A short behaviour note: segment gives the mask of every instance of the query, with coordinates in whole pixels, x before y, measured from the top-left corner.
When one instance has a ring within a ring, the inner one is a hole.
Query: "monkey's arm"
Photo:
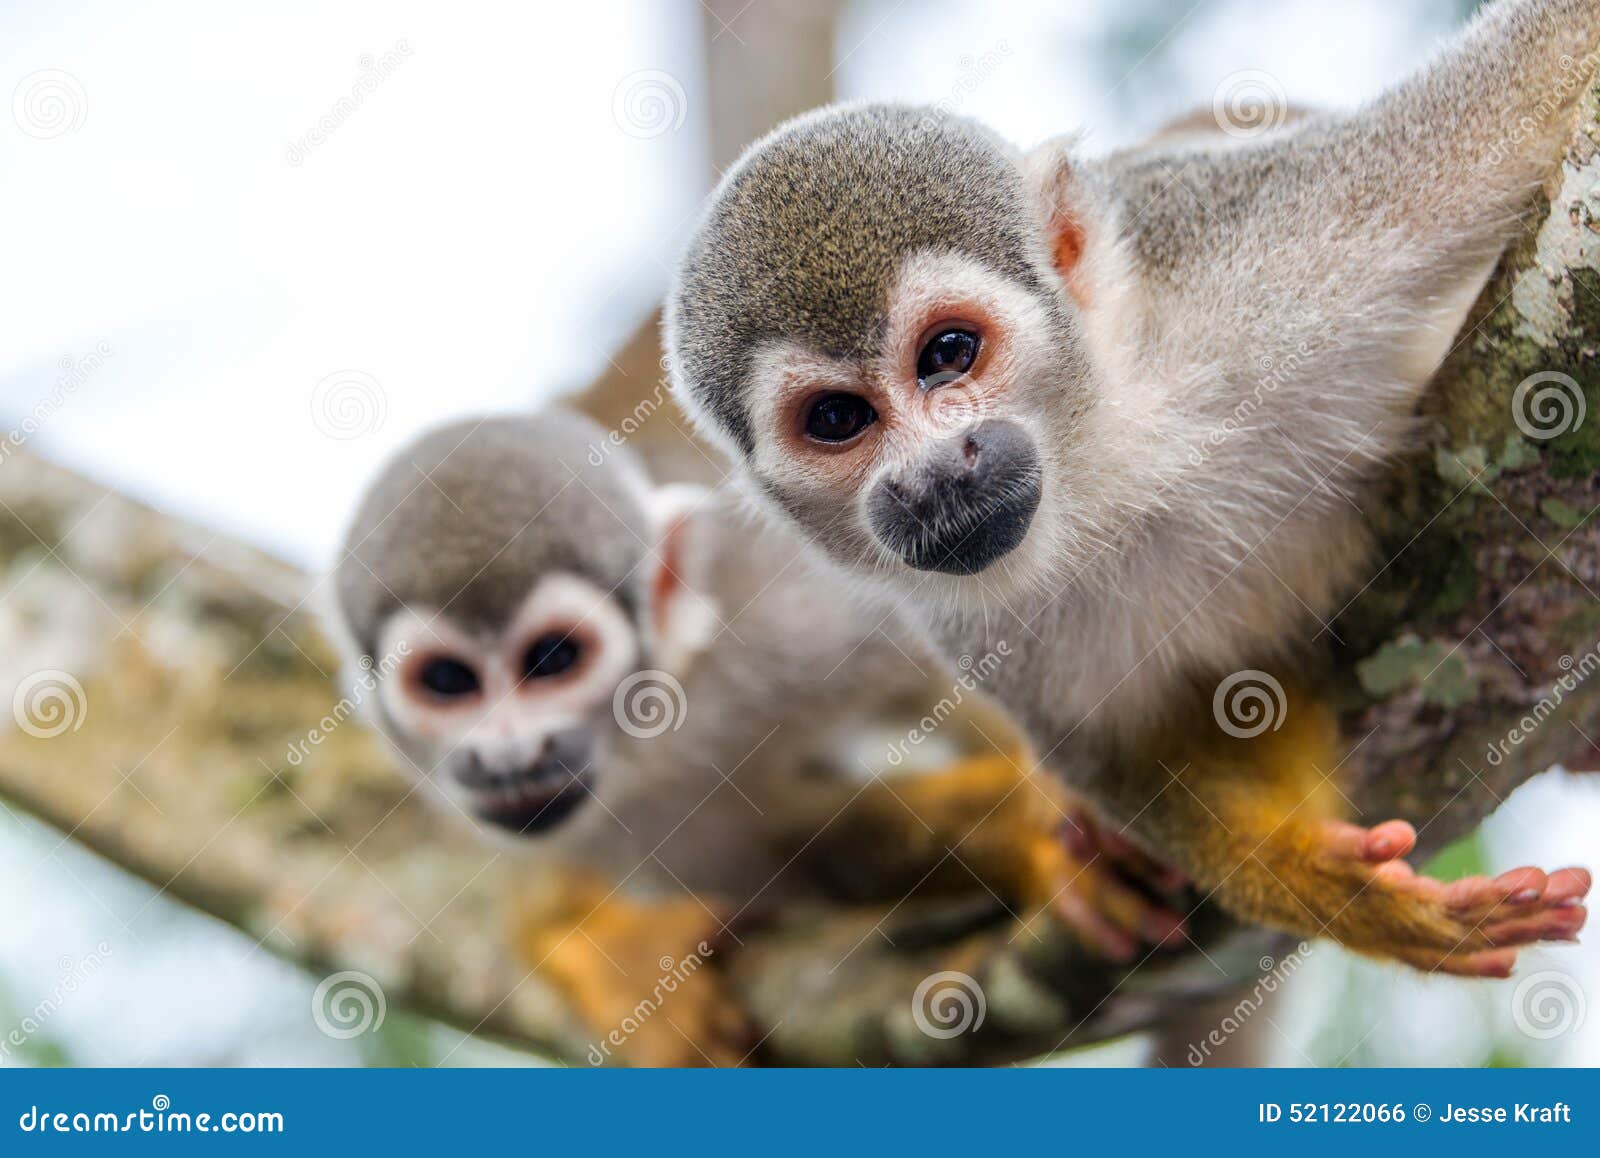
[[[1099,187],[1153,322],[1187,327],[1194,347],[1221,364],[1255,365],[1269,352],[1279,364],[1270,379],[1278,390],[1284,354],[1303,340],[1302,362],[1338,359],[1339,379],[1319,381],[1309,365],[1289,371],[1307,379],[1309,405],[1328,392],[1338,397],[1343,418],[1370,427],[1346,395],[1352,382],[1386,406],[1406,410],[1451,341],[1539,184],[1554,169],[1571,127],[1571,112],[1600,60],[1600,4],[1593,0],[1503,0],[1489,6],[1423,71],[1351,115],[1312,115],[1285,129],[1213,149],[1147,149],[1109,160],[1087,183]]]
[[[722,926],[712,903],[693,895],[645,902],[622,894],[611,880],[571,868],[552,872],[550,881],[518,896],[513,941],[523,964],[539,971],[562,991],[591,1036],[588,1060],[594,1065],[620,1063],[653,1067],[741,1065],[752,1044],[748,1018],[725,986],[714,957],[723,946]]]
[[[1184,933],[1184,920],[1156,891],[1174,892],[1184,883],[1113,835],[1097,833],[1053,777],[1031,775],[1005,753],[966,759],[941,772],[881,779],[863,787],[805,780],[786,787],[793,812],[784,825],[797,869],[843,900],[899,903],[912,896],[990,892],[1025,922],[1051,916],[1102,958],[1123,962]],[[739,1065],[756,1039],[746,1014],[727,991],[715,957],[725,946],[716,901],[690,895],[646,902],[624,895],[604,876],[565,868],[518,896],[514,942],[523,965],[537,969],[563,992],[591,1035],[590,1061],[653,1066]]]
[[[793,831],[802,843],[800,868],[846,899],[898,901],[912,894],[989,890],[1025,921],[1047,914],[1063,922],[1089,946],[1111,960],[1128,961],[1145,945],[1156,945],[1182,937],[1183,918],[1158,895],[1182,885],[1182,878],[1110,835],[1103,838],[1054,777],[1032,774],[1006,753],[970,757],[938,773],[879,778],[865,788],[815,793],[798,813]]]
[[[1510,225],[1527,209],[1527,202],[1553,168],[1571,129],[1570,114],[1600,62],[1600,4],[1593,0],[1504,0],[1484,7],[1468,29],[1428,67],[1383,96],[1331,134],[1312,137],[1311,146],[1344,204],[1348,228],[1367,217],[1370,230],[1394,228],[1419,246],[1472,261],[1496,255]]]
[[[1338,787],[1339,749],[1333,718],[1314,699],[1293,697],[1278,729],[1237,740],[1198,723],[1174,731],[1171,741],[1104,774],[1103,790],[1139,838],[1158,848],[1180,848],[1198,886],[1236,916],[1305,937],[1328,936],[1353,950],[1422,968],[1463,975],[1502,976],[1509,974],[1519,948],[1538,941],[1573,940],[1587,913],[1580,902],[1591,883],[1587,871],[1568,868],[1548,874],[1530,867],[1447,883],[1416,875],[1403,859],[1415,846],[1416,832],[1404,821],[1388,821],[1367,829],[1340,819],[1353,810]]]

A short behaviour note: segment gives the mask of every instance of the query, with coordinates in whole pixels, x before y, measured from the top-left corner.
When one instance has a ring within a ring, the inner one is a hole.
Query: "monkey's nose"
[[[936,442],[909,474],[882,480],[868,499],[869,524],[877,538],[915,569],[957,574],[975,574],[1016,547],[1024,537],[1041,498],[1040,465],[1031,437],[1013,422],[991,418],[959,435]]]
[[[500,779],[475,750],[467,753],[456,774],[456,778],[463,786],[474,789],[486,789],[495,786]]]

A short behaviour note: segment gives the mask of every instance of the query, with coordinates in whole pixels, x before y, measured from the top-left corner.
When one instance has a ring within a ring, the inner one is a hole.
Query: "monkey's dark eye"
[[[453,698],[473,694],[479,690],[479,680],[472,668],[457,660],[446,657],[430,659],[421,670],[418,680],[421,685],[435,696],[442,698]]]
[[[878,416],[872,406],[860,396],[843,393],[834,393],[823,397],[813,404],[806,416],[805,429],[809,436],[823,442],[837,443],[849,441],[876,420]]]
[[[529,646],[523,658],[523,680],[550,678],[561,674],[571,668],[579,659],[581,652],[579,644],[566,632],[551,632],[537,638]]]
[[[950,329],[939,333],[927,342],[918,356],[917,373],[919,384],[925,388],[942,385],[969,372],[976,359],[980,344],[979,336],[971,331],[960,329]]]

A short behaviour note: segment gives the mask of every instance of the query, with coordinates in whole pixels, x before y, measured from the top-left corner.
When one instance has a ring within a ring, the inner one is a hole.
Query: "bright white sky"
[[[426,424],[461,411],[518,405],[582,379],[661,293],[666,274],[657,240],[690,212],[705,163],[698,118],[652,140],[626,135],[612,116],[613,89],[636,69],[671,67],[696,108],[697,30],[662,4],[505,6],[494,15],[470,5],[281,3],[251,19],[232,6],[179,2],[142,5],[9,6],[0,18],[0,74],[6,91],[40,67],[66,70],[82,85],[82,127],[53,139],[32,139],[0,112],[0,166],[5,188],[0,243],[8,276],[0,280],[0,403],[13,421],[53,386],[58,361],[108,341],[115,354],[39,437],[37,445],[110,481],[136,486],[162,505],[231,527],[302,559],[324,557],[358,487],[384,453]],[[351,368],[375,379],[385,404],[381,426],[353,439],[328,438],[312,419],[313,390],[326,375]],[[362,54],[381,56],[403,40],[412,50],[325,142],[294,166],[287,149],[357,84]]]
[[[328,557],[358,488],[384,455],[428,423],[470,411],[518,407],[585,379],[656,299],[707,179],[696,3],[479,6],[289,1],[254,19],[232,6],[173,0],[145,5],[12,5],[0,14],[0,85],[12,96],[41,68],[70,73],[76,130],[38,140],[0,113],[1,247],[7,272],[0,291],[0,421],[12,424],[53,387],[59,361],[108,342],[114,355],[34,440],[39,448],[180,513],[232,529],[307,563]],[[1025,142],[1083,123],[1095,148],[1125,140],[1174,108],[1210,102],[1219,68],[1271,68],[1295,99],[1345,101],[1398,74],[1426,43],[1404,5],[1361,0],[1308,35],[1305,5],[1202,4],[1147,63],[1125,77],[1091,52],[1129,5],[1036,3],[861,4],[840,33],[842,94],[953,102]],[[678,125],[652,137],[624,131],[613,112],[619,84],[642,69],[670,73]],[[401,41],[412,50],[325,141],[292,165],[288,150],[364,75],[359,60],[393,51]],[[319,381],[346,370],[364,385],[334,438],[312,420]],[[965,88],[987,53],[1000,63]],[[1445,5],[1434,4],[1432,28],[1445,26]]]
[[[29,114],[0,106],[0,428],[11,428],[54,386],[60,362],[107,342],[114,353],[30,445],[180,514],[241,534],[307,564],[329,557],[359,488],[385,455],[425,425],[466,412],[521,407],[584,380],[657,299],[708,177],[700,80],[700,9],[695,1],[520,6],[288,0],[264,8],[172,0],[146,4],[7,5],[0,13],[0,98],[16,96],[40,69],[67,72],[73,130],[45,140],[22,131]],[[1225,0],[1199,4],[1133,72],[1107,49],[1150,7],[1141,0],[902,3],[871,0],[853,8],[838,42],[840,94],[941,102],[989,121],[1021,143],[1086,124],[1095,151],[1127,142],[1173,112],[1209,104],[1221,78],[1242,69],[1267,71],[1294,101],[1341,105],[1368,95],[1418,61],[1455,18],[1451,0],[1341,0]],[[288,1000],[298,1023],[305,980],[202,921],[171,911],[185,932],[131,955],[56,1026],[91,1060],[178,1060],[262,1040],[245,1058],[325,1057],[325,1039],[261,1039]],[[125,887],[70,848],[40,866],[55,837],[0,831],[0,861],[30,879],[28,910],[0,917],[0,967],[19,997],[53,974],[61,940],[104,925],[82,888],[85,873],[111,892]],[[1592,859],[1596,792],[1547,780],[1490,828],[1498,860]],[[1412,1010],[1381,1043],[1388,1055],[1448,1061],[1465,1000],[1446,984],[1389,979],[1376,999]],[[327,139],[292,165],[288,152],[363,76],[360,58],[393,52],[402,41],[411,50]],[[613,111],[619,88],[643,70],[664,72],[669,121],[653,136]],[[318,382],[347,370],[363,385],[352,409],[317,422]],[[1572,1056],[1600,1056],[1600,1017],[1561,1046]],[[1414,1010],[1433,1004],[1438,1038],[1416,1043]]]

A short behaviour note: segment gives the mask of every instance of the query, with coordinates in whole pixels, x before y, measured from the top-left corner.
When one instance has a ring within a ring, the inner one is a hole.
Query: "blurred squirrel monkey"
[[[366,492],[333,578],[347,660],[404,656],[378,688],[375,723],[414,775],[459,812],[565,871],[529,885],[519,918],[518,951],[558,980],[599,1037],[622,1021],[663,974],[665,959],[686,970],[663,1017],[644,1020],[619,1052],[626,1060],[654,1064],[737,1063],[747,1050],[740,1015],[703,959],[723,945],[728,924],[762,906],[803,897],[898,900],[912,889],[989,887],[1022,910],[1050,909],[1109,954],[1124,959],[1179,932],[1181,920],[1120,877],[1111,860],[1085,866],[1061,839],[1067,803],[1049,778],[1032,779],[1004,754],[968,761],[944,772],[887,781],[838,775],[837,746],[854,726],[926,697],[930,676],[868,618],[850,613],[781,532],[744,528],[716,495],[693,487],[654,487],[632,455],[586,417],[554,408],[536,415],[460,422],[431,431],[398,454]]]
[[[1300,628],[1330,613],[1370,565],[1361,501],[1415,431],[1414,407],[1560,150],[1600,54],[1600,0],[1498,0],[1420,72],[1353,114],[1307,114],[1242,139],[1181,133],[1101,161],[1078,161],[1064,138],[1023,155],[976,122],[927,109],[870,103],[822,109],[786,124],[752,147],[720,184],[689,247],[669,300],[667,338],[675,381],[697,423],[728,452],[758,498],[839,567],[904,608],[949,657],[1012,641],[1013,655],[986,685],[1103,814],[1183,869],[1237,916],[1430,970],[1502,976],[1523,944],[1576,936],[1589,873],[1527,869],[1448,885],[1415,876],[1404,863],[1416,834],[1400,820],[1365,829],[1341,821],[1338,736],[1327,713],[1304,692],[1285,693],[1287,713],[1256,738],[1239,738],[1209,712],[1214,692],[1243,669],[1296,662]]]

